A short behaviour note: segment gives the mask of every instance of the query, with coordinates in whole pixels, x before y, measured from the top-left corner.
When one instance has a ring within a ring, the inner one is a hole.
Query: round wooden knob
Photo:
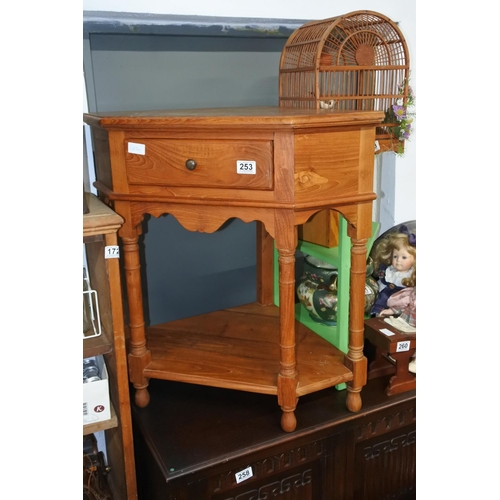
[[[188,159],[185,164],[186,168],[189,170],[193,170],[196,168],[197,164],[195,160],[189,159]]]

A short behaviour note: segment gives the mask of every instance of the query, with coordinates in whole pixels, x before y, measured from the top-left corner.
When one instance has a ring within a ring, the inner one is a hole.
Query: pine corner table
[[[363,354],[364,298],[367,240],[371,236],[375,131],[385,115],[379,111],[339,111],[273,107],[246,107],[181,110],[116,112],[84,114],[84,122],[91,127],[96,167],[96,186],[100,198],[111,206],[125,221],[119,232],[122,246],[129,315],[129,378],[134,387],[136,406],[145,407],[149,402],[148,383],[152,378],[275,395],[282,410],[281,427],[286,433],[295,430],[297,423],[294,412],[300,396],[343,383],[347,384],[347,408],[354,413],[362,409],[361,391],[367,380],[367,361]],[[255,303],[194,317],[146,327],[144,318],[139,253],[139,238],[145,213],[157,217],[169,213],[188,231],[214,232],[229,219],[238,218],[245,222],[257,221],[257,299]],[[295,320],[295,253],[297,245],[297,227],[323,209],[336,210],[346,218],[352,243],[351,252],[348,353],[344,353]],[[273,304],[273,243],[278,251],[279,279],[279,308]]]

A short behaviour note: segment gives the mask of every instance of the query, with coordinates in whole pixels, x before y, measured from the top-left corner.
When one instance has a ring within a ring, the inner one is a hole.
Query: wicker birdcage
[[[279,75],[279,90],[280,106],[308,108],[330,108],[334,110],[374,110],[387,112],[398,99],[402,98],[405,106],[408,98],[409,56],[405,40],[396,24],[384,15],[370,11],[364,10],[322,20],[308,22],[294,31],[284,47],[281,55]],[[381,151],[401,149],[400,141],[391,135],[391,122],[377,129],[377,137]]]

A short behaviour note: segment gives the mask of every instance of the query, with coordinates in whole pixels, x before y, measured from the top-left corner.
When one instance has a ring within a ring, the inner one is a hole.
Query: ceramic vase
[[[304,261],[303,276],[298,280],[297,294],[301,303],[307,310],[311,319],[328,326],[335,326],[337,323],[338,301],[338,269],[334,266],[311,256],[305,256]],[[375,279],[371,275],[373,271],[373,266],[370,258],[367,264],[365,287],[365,302],[364,307],[365,315],[368,316],[375,300],[378,294],[378,285]]]

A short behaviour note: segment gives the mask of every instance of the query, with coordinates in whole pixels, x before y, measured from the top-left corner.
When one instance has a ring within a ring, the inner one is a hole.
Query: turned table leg
[[[124,265],[129,309],[130,343],[129,366],[130,380],[136,390],[135,395],[135,403],[140,407],[145,407],[149,404],[150,398],[149,392],[147,388],[149,384],[149,379],[144,376],[144,368],[148,365],[151,360],[151,355],[149,350],[147,350],[142,295],[140,268],[139,245],[138,246],[139,230],[135,230],[130,236],[122,236],[124,259]]]
[[[297,422],[294,412],[298,401],[296,391],[298,380],[298,374],[296,367],[295,320],[295,254],[297,243],[297,230],[287,212],[277,215],[277,219],[285,219],[282,224],[277,225],[281,230],[276,233],[276,245],[278,253],[279,273],[280,333],[280,372],[278,376],[278,402],[283,412],[281,420],[282,429],[287,432],[295,430]]]
[[[353,371],[353,380],[347,383],[347,399],[346,404],[348,409],[353,412],[359,411],[362,407],[361,392],[362,387],[366,384],[367,376],[367,359],[363,356],[364,340],[364,303],[366,268],[366,247],[367,239],[356,239],[352,238],[351,257],[350,284],[349,321],[349,341],[348,352],[346,356],[346,365]]]

